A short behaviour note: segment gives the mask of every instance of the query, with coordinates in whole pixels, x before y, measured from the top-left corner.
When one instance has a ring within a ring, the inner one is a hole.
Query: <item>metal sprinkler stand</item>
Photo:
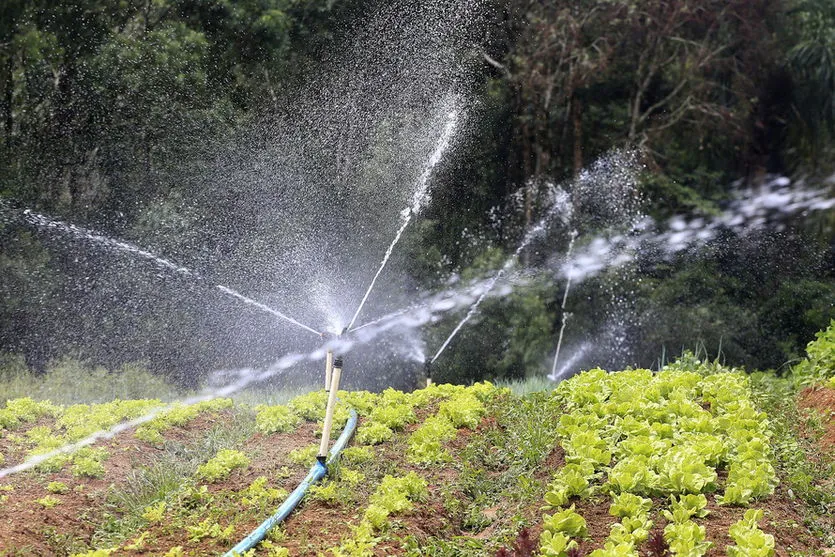
[[[324,465],[327,459],[331,431],[338,389],[342,371],[343,361],[341,357],[338,356],[333,359],[331,381],[328,394],[328,399],[319,452],[317,456],[317,460]]]

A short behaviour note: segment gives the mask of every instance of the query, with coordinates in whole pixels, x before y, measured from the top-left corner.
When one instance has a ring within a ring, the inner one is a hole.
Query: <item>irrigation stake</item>
[[[327,461],[328,448],[332,426],[333,417],[342,369],[343,361],[341,357],[336,357],[333,362],[332,377],[328,399],[319,452],[316,459],[323,464]]]

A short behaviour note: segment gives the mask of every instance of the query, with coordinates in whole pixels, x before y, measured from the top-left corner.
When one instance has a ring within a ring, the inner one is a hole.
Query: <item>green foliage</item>
[[[375,422],[383,425],[393,430],[402,430],[406,424],[414,423],[416,419],[414,412],[409,404],[403,404],[395,403],[393,404],[385,404],[374,408],[370,414],[370,418]]]
[[[674,555],[704,555],[711,545],[705,538],[705,529],[691,520],[707,516],[707,498],[704,493],[721,487],[715,467],[723,466],[729,468],[724,495],[716,498],[719,503],[730,504],[739,492],[745,496],[737,504],[770,494],[777,482],[770,445],[773,434],[768,420],[755,406],[749,378],[743,373],[712,364],[703,364],[691,356],[654,374],[648,370],[636,369],[610,374],[597,370],[587,371],[559,384],[552,395],[567,410],[559,419],[557,434],[569,463],[555,475],[545,496],[546,508],[560,509],[574,496],[586,496],[596,488],[591,484],[601,469],[607,478],[605,486],[614,494],[609,513],[622,520],[612,526],[606,547],[599,551],[600,555],[637,555],[637,548],[647,540],[653,523],[649,516],[653,503],[646,495],[670,494],[671,506],[660,513],[669,522],[663,534]],[[562,509],[552,517],[544,517],[546,530],[565,533],[566,537],[582,535],[560,525],[570,518],[580,521]],[[613,454],[617,462],[610,466]]]
[[[102,463],[109,455],[105,449],[99,448],[82,447],[70,457],[73,463],[72,472],[74,476],[94,478],[102,478],[106,471]]]
[[[152,373],[141,363],[126,364],[110,371],[102,367],[95,367],[86,362],[68,357],[63,357],[49,363],[45,373],[39,374],[29,369],[20,357],[0,356],[0,390],[7,398],[26,397],[47,402],[51,401],[65,404],[90,403],[100,403],[120,399],[128,400],[146,398],[151,395],[161,399],[168,399],[180,397],[183,393],[161,377]],[[0,416],[0,425],[4,420]]]
[[[454,396],[440,404],[439,414],[445,416],[455,428],[465,427],[471,429],[475,429],[486,410],[483,403],[470,392],[465,392]]]
[[[312,391],[306,394],[298,396],[289,402],[288,406],[293,413],[308,421],[320,421],[324,419],[327,403],[328,393],[323,390],[318,391]]]
[[[69,488],[64,482],[54,481],[49,483],[46,487],[47,491],[52,493],[61,494],[69,492]]]
[[[613,516],[620,518],[635,518],[647,515],[652,506],[652,500],[627,492],[613,496],[613,501],[610,507],[609,513]]]
[[[575,464],[568,464],[558,471],[548,486],[548,489],[545,495],[546,508],[551,509],[565,506],[571,498],[576,496],[583,497],[590,494],[589,484],[591,479],[594,475],[594,470],[593,465],[588,461]]]
[[[309,493],[312,499],[320,501],[330,505],[334,505],[345,502],[351,501],[351,495],[350,486],[346,483],[335,481],[328,481],[321,484],[311,486]]]
[[[444,416],[439,414],[428,418],[412,434],[408,440],[407,458],[411,462],[417,464],[435,464],[448,461],[452,458],[443,447],[444,443],[454,438],[457,432],[455,426]]]
[[[255,409],[257,413],[256,419],[257,429],[263,433],[285,433],[293,431],[302,420],[286,406],[276,405],[278,406],[257,406]]]
[[[36,500],[37,503],[47,509],[52,508],[59,504],[60,500],[50,495],[46,496]]]
[[[166,501],[160,501],[148,506],[141,517],[149,523],[156,523],[161,522],[165,514],[167,506]]]
[[[675,523],[680,523],[685,522],[694,517],[704,518],[710,512],[706,509],[707,503],[707,498],[702,494],[681,494],[678,499],[674,496],[671,496],[671,503],[670,510],[666,510],[662,511],[662,515],[670,522]]]
[[[729,527],[729,533],[736,545],[727,547],[726,551],[729,557],[770,557],[775,555],[775,542],[774,537],[761,531],[758,527],[758,523],[763,514],[763,510],[749,509],[745,513],[744,518]]]
[[[807,345],[807,358],[792,368],[792,375],[797,385],[806,386],[824,382],[828,379],[835,378],[835,320],[833,320],[827,328],[817,333],[816,339]]]
[[[357,429],[356,436],[356,442],[362,445],[377,445],[382,443],[391,439],[394,433],[388,426],[379,422],[373,421],[364,424]]]
[[[315,459],[319,450],[319,445],[314,444],[302,447],[291,450],[288,456],[289,460],[295,464],[300,465],[310,465]]]
[[[353,447],[348,447],[341,452],[341,460],[347,465],[358,465],[366,463],[374,459],[374,453],[372,449],[368,447],[352,446]]]
[[[540,536],[540,554],[546,557],[566,557],[570,549],[577,547],[577,542],[560,532],[553,533],[548,530],[543,530]]]
[[[240,493],[241,497],[241,503],[248,508],[252,506],[263,509],[277,502],[286,498],[288,494],[286,490],[280,488],[268,487],[268,479],[266,476],[259,476],[246,488]]]
[[[558,533],[562,533],[570,537],[585,537],[587,534],[587,528],[585,519],[576,512],[573,504],[570,508],[559,511],[551,515],[543,515],[543,528],[553,534]]]
[[[412,471],[405,476],[397,477],[386,475],[370,498],[369,503],[363,516],[363,521],[367,522],[376,530],[381,530],[386,527],[389,515],[406,512],[414,507],[412,502],[424,499],[428,494],[426,481]]]
[[[455,341],[455,346],[446,351],[433,370],[433,379],[439,382],[468,383],[483,380],[486,376],[510,380],[544,376],[546,372],[543,357],[552,347],[553,319],[548,307],[555,297],[555,288],[544,281],[535,281],[530,284],[516,287],[510,295],[499,298],[487,298],[480,306],[478,327],[467,327],[461,330]],[[486,272],[495,273],[507,256],[499,252],[492,254],[485,270],[478,262],[463,271],[464,276],[482,276]],[[442,326],[433,331],[438,347],[464,315],[455,313],[449,316]],[[499,345],[493,339],[507,339]]]
[[[222,527],[217,523],[208,518],[195,525],[186,527],[189,534],[189,541],[194,542],[198,542],[204,538],[208,537],[222,541],[227,543],[231,541],[234,533],[234,526],[231,524],[225,528]]]
[[[608,540],[616,545],[628,545],[635,547],[646,541],[653,523],[646,514],[633,517],[624,517],[621,522],[612,525]]]
[[[239,451],[230,449],[223,449],[217,453],[217,455],[204,464],[198,467],[197,474],[198,477],[211,483],[224,479],[230,475],[233,470],[248,467],[251,461],[245,454]]]
[[[158,444],[163,442],[162,432],[174,427],[182,427],[202,413],[207,412],[216,412],[229,408],[233,405],[233,400],[221,398],[204,401],[189,405],[177,403],[168,409],[160,413],[150,421],[138,427],[135,433],[137,438],[150,443]]]
[[[706,540],[705,527],[690,521],[674,523],[668,524],[664,529],[664,537],[668,544],[673,555],[680,555],[692,557],[697,557],[706,554],[708,550],[712,547],[713,543]]]
[[[101,462],[91,458],[75,458],[72,468],[72,472],[74,476],[94,478],[102,478],[105,474],[106,470]]]
[[[22,423],[28,423],[36,421],[40,416],[55,416],[61,412],[61,408],[54,405],[47,400],[38,402],[28,397],[6,400],[4,408],[0,408],[0,428],[5,429],[13,429],[17,427]]]
[[[591,557],[635,557],[639,555],[635,550],[633,543],[616,543],[612,541],[607,541],[602,549],[597,549],[588,554]]]

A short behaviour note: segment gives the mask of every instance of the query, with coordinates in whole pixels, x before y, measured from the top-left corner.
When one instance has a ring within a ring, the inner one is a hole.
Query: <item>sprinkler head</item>
[[[338,336],[341,337],[345,335],[349,332],[347,325],[341,332]]]
[[[432,363],[430,359],[426,359],[424,364],[424,368],[425,374],[427,378],[431,378],[431,373]]]
[[[343,360],[341,356],[338,356],[334,358],[334,360],[333,364],[334,368],[340,368],[340,370],[343,366]]]

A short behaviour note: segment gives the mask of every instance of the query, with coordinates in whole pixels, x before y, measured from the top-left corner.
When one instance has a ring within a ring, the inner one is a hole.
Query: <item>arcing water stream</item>
[[[550,377],[557,377],[556,371],[560,353],[563,337],[568,319],[570,314],[566,312],[566,306],[571,285],[571,277],[566,278],[566,284],[561,305],[562,318],[561,316],[561,325],[554,357]],[[574,245],[577,235],[577,231],[572,231],[570,235],[570,240],[566,256],[566,260],[571,258]]]
[[[411,205],[401,212],[402,220],[401,226],[397,231],[393,240],[387,249],[379,267],[347,327],[348,331],[352,329],[379,277],[384,269],[401,237],[414,215],[418,213],[426,201],[430,177],[449,146],[459,122],[459,111],[456,107],[448,112],[446,124],[440,136],[436,147],[425,167],[418,181],[416,190],[413,195]]]
[[[182,276],[188,277],[201,282],[206,282],[205,278],[198,273],[131,244],[113,239],[82,227],[52,219],[27,209],[23,213],[25,221],[41,229],[53,230],[92,242],[103,247],[136,256],[150,261],[159,266]],[[322,334],[311,327],[305,325],[277,310],[250,298],[232,289],[222,285],[213,285],[215,289],[225,294],[317,335]]]
[[[442,344],[430,361],[433,364],[444,351],[453,339],[463,327],[475,314],[483,301],[502,277],[515,266],[520,255],[534,240],[546,232],[553,218],[568,211],[570,207],[566,197],[561,197],[556,199],[543,216],[525,235],[514,253],[507,259],[503,265],[487,283],[482,293],[474,302],[465,316],[457,325]]]

